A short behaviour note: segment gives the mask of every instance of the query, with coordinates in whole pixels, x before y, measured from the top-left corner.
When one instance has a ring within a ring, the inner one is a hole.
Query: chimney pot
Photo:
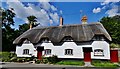
[[[87,24],[87,16],[84,15],[81,20],[82,22],[82,24]]]

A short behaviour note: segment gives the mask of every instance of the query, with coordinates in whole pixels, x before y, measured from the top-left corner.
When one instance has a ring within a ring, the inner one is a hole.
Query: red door
[[[91,60],[91,52],[84,52],[84,61],[86,62],[90,62]]]
[[[38,51],[37,56],[37,57],[40,61],[42,58],[42,51]]]
[[[111,62],[118,62],[118,50],[111,50],[110,54],[110,58]]]

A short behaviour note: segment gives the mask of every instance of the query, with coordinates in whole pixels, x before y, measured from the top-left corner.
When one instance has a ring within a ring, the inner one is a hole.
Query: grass
[[[93,60],[92,63],[93,66],[98,67],[118,67],[118,65],[110,62],[111,61],[105,61],[97,60]],[[84,66],[84,61],[82,61],[76,60],[78,61],[74,60],[63,60],[55,64],[62,65],[71,65]]]
[[[76,65],[83,66],[84,64],[84,62],[82,61],[68,60],[65,60],[61,61],[55,64],[64,65]]]
[[[93,59],[92,64],[93,66],[98,67],[118,67],[118,65],[110,62],[111,61],[99,61],[101,60],[94,61]]]

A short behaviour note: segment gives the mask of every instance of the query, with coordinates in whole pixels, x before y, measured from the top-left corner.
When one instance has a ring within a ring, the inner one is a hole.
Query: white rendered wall
[[[16,51],[17,57],[31,57],[30,55],[26,55],[24,54],[23,56],[23,50],[25,49],[29,49],[29,54],[31,54],[35,56],[36,58],[37,56],[37,51],[34,47],[32,43],[28,44],[22,44],[22,46],[16,46]],[[36,51],[35,52],[35,50],[36,50]]]
[[[79,59],[83,58],[82,59],[84,58],[83,51],[82,47],[92,47],[93,52],[91,52],[91,58],[94,59],[110,59],[110,51],[109,44],[105,41],[95,41],[90,45],[76,45],[76,43],[72,42],[65,42],[61,45],[63,46],[55,46],[51,43],[43,43],[39,46],[44,46],[44,49],[51,49],[52,51],[51,50],[51,55],[44,55],[44,51],[41,53],[46,57],[54,55],[57,55],[59,59],[60,58],[81,58]],[[21,46],[17,46],[16,49],[16,53],[18,57],[31,57],[28,55],[23,55],[23,49],[29,49],[30,50],[30,54],[32,54],[36,56],[37,58],[37,50],[36,52],[33,50],[36,50],[33,45],[34,44],[24,44]],[[104,56],[94,56],[94,49],[103,49],[104,53]],[[65,55],[65,49],[73,49],[73,55]]]
[[[91,54],[91,58],[96,59],[110,59],[110,48],[109,44],[105,41],[94,41],[92,44],[93,52]],[[94,49],[102,49],[104,53],[104,56],[101,56],[97,57],[99,56],[94,56]]]
[[[51,49],[52,51],[51,50],[51,55],[44,55],[44,51],[43,50],[43,55],[47,57],[53,55],[57,55],[59,59],[60,58],[84,58],[83,51],[82,47],[92,47],[93,52],[91,52],[91,58],[94,59],[110,59],[110,51],[109,44],[105,41],[95,41],[90,45],[76,45],[76,43],[72,42],[65,42],[61,45],[63,46],[55,46],[51,43],[42,43],[41,46],[44,46],[44,49]],[[104,56],[94,56],[94,49],[102,49],[104,52]],[[65,49],[73,49],[73,55],[65,55]]]

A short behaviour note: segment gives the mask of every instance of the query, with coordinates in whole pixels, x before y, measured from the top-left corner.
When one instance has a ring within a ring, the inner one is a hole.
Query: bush
[[[41,63],[41,60],[38,60],[34,63],[39,64]]]
[[[17,58],[17,62],[25,62],[25,58]]]
[[[10,62],[17,62],[17,57],[12,57],[10,60]]]
[[[111,43],[110,46],[112,48],[120,48],[120,45],[119,44]]]
[[[16,58],[17,57],[15,53],[5,52],[0,52],[0,59],[1,57],[0,61],[7,62],[11,61],[11,60],[14,56]]]
[[[45,56],[43,59],[42,57],[41,63],[44,63],[45,64],[50,62],[48,60]]]
[[[50,56],[52,57],[47,57],[47,59],[50,64],[54,64],[58,62],[58,57],[55,55]]]
[[[36,63],[41,63],[48,64],[46,63],[54,64],[58,62],[58,57],[55,55],[50,56],[52,57],[42,57],[42,60],[37,60]]]

